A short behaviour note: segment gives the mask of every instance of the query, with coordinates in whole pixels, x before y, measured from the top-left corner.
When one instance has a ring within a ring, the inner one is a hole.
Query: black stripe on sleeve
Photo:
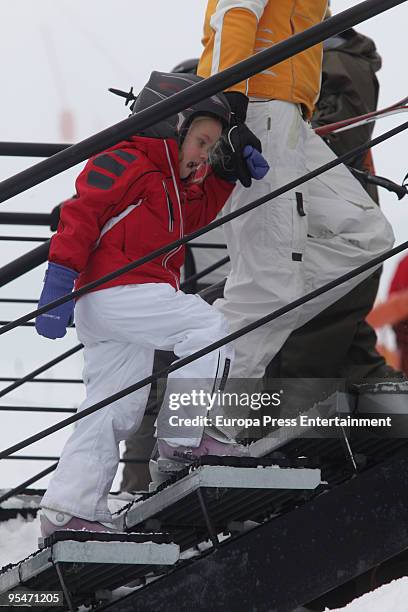
[[[132,154],[125,151],[119,150],[115,150],[114,153],[116,155],[125,161],[130,163],[131,162],[137,159],[137,156]]]
[[[108,190],[112,187],[114,183],[114,179],[103,174],[92,170],[87,174],[87,184],[93,187],[104,190]]]
[[[103,154],[94,159],[93,164],[97,167],[101,168],[110,172],[118,177],[126,170],[126,166],[122,164],[118,161],[108,154]]]

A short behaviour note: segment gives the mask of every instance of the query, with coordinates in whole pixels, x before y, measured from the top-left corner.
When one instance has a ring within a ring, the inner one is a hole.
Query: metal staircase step
[[[249,610],[289,612],[298,606],[305,605],[369,571],[376,571],[383,563],[408,549],[408,449],[406,445],[382,463],[375,465],[298,508],[264,523],[238,537],[225,540],[216,548],[179,565],[171,572],[125,598],[105,607],[106,612],[143,612],[148,609],[157,612],[171,612],[182,609],[201,610],[204,601],[206,610],[221,612],[228,610]]]
[[[38,551],[28,558],[15,565],[5,567],[0,573],[0,599],[4,601],[4,594],[14,590],[26,589],[37,592],[52,591],[63,591],[65,609],[75,610],[77,606],[95,604],[100,600],[102,592],[110,591],[146,575],[162,573],[164,568],[174,565],[179,560],[179,547],[173,543],[163,543],[163,536],[154,534],[92,534],[85,532],[58,532],[46,540],[54,542]],[[61,606],[54,607],[49,605],[43,606],[35,605],[38,610],[61,610]]]
[[[287,498],[303,500],[321,484],[320,470],[315,468],[289,467],[281,468],[270,460],[254,460],[240,459],[241,467],[233,467],[226,465],[201,465],[192,470],[189,474],[127,506],[115,519],[116,525],[119,529],[128,530],[158,529],[169,533],[173,539],[183,550],[210,538],[215,546],[218,541],[216,534],[228,530],[231,523],[243,523],[247,521],[259,522],[272,513],[276,513],[276,508]],[[222,464],[222,458],[216,458]]]

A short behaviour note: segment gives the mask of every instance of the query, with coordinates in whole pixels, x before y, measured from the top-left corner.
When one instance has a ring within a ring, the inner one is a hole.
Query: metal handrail
[[[0,496],[0,504],[7,500],[11,497],[18,494],[23,492],[32,484],[36,482],[42,478],[46,476],[55,470],[58,464],[56,463],[43,470],[39,473],[25,481],[16,487],[4,494]]]
[[[47,382],[51,379],[37,379],[37,381],[31,380],[48,369],[54,366],[75,354],[83,348],[83,344],[78,344],[72,348],[38,368],[37,369],[21,378],[14,380],[12,385],[10,385],[4,389],[0,390],[0,397],[4,396],[22,385],[27,382]],[[51,382],[56,382],[53,378]],[[73,382],[78,382],[76,381],[70,381]]]
[[[84,380],[79,379],[55,378],[41,378],[39,379],[27,380],[24,382],[33,383],[47,383],[68,384],[82,384]],[[10,377],[0,377],[0,382],[10,382],[15,383],[19,382],[22,378]]]
[[[193,242],[189,244],[190,248],[197,248],[216,249],[227,249],[227,245],[223,243],[195,243]]]
[[[57,467],[59,458],[29,456],[25,457],[21,456],[9,457],[8,459],[47,460],[57,460],[57,462],[15,487],[0,495],[0,504],[17,495],[25,492],[28,487],[54,471]],[[122,459],[119,460],[120,463],[147,464],[149,460],[141,459]]]
[[[198,272],[190,276],[183,284],[187,285],[192,282],[199,280],[214,271],[220,268],[226,264],[230,261],[230,257],[227,256],[212,264],[200,272]]]
[[[50,213],[5,212],[0,212],[0,225],[19,225],[46,226],[50,226],[51,217]]]
[[[23,242],[45,242],[50,239],[48,238],[50,237],[37,237],[15,236],[7,236],[3,235],[5,236],[0,236],[0,241],[4,241]]]
[[[11,298],[0,298],[0,303],[10,303],[17,304],[15,303],[26,304],[36,304],[38,303],[38,299],[31,299]]]
[[[28,406],[17,406],[9,405],[7,406],[0,406],[0,411],[30,412],[55,413],[68,413],[75,414],[78,410],[74,408],[52,407]]]
[[[17,258],[11,262],[0,268],[0,287],[14,280],[20,276],[32,270],[48,260],[49,248],[50,242],[49,238],[46,242]]]
[[[9,460],[14,460],[35,461],[59,461],[60,457],[56,456],[29,455],[15,455],[6,458]],[[120,458],[119,462],[122,463],[145,464],[150,461],[142,458]]]
[[[25,322],[21,324],[21,327],[34,327],[35,325],[35,323],[31,322]],[[12,322],[10,321],[4,320],[0,320],[0,325],[3,326],[9,325]],[[75,325],[70,325],[66,327],[68,328],[67,329],[75,328]]]

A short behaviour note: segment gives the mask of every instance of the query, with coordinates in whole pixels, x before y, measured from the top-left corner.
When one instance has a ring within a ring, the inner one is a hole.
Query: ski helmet
[[[176,65],[171,71],[173,73],[181,73],[196,74],[199,61],[197,58],[193,58],[195,59],[191,59],[185,60]]]
[[[224,128],[228,127],[230,119],[230,108],[226,97],[220,93],[205,99],[166,119],[138,133],[144,136],[156,138],[174,138],[181,146],[192,120],[199,116],[208,116],[219,120]],[[153,71],[147,83],[138,96],[132,108],[133,114],[145,109],[162,100],[170,97],[174,94],[179,92],[202,80],[199,76],[193,74],[177,73],[178,74]]]

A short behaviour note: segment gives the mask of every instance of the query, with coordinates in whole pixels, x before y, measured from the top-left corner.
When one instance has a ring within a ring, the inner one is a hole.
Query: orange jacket
[[[322,21],[327,7],[327,0],[248,0],[209,0],[205,17],[203,43],[204,49],[198,68],[198,74],[203,77],[207,77],[243,60]],[[278,99],[302,104],[310,117],[319,94],[321,75],[322,45],[319,44],[232,87],[231,90],[240,91],[254,97]]]

